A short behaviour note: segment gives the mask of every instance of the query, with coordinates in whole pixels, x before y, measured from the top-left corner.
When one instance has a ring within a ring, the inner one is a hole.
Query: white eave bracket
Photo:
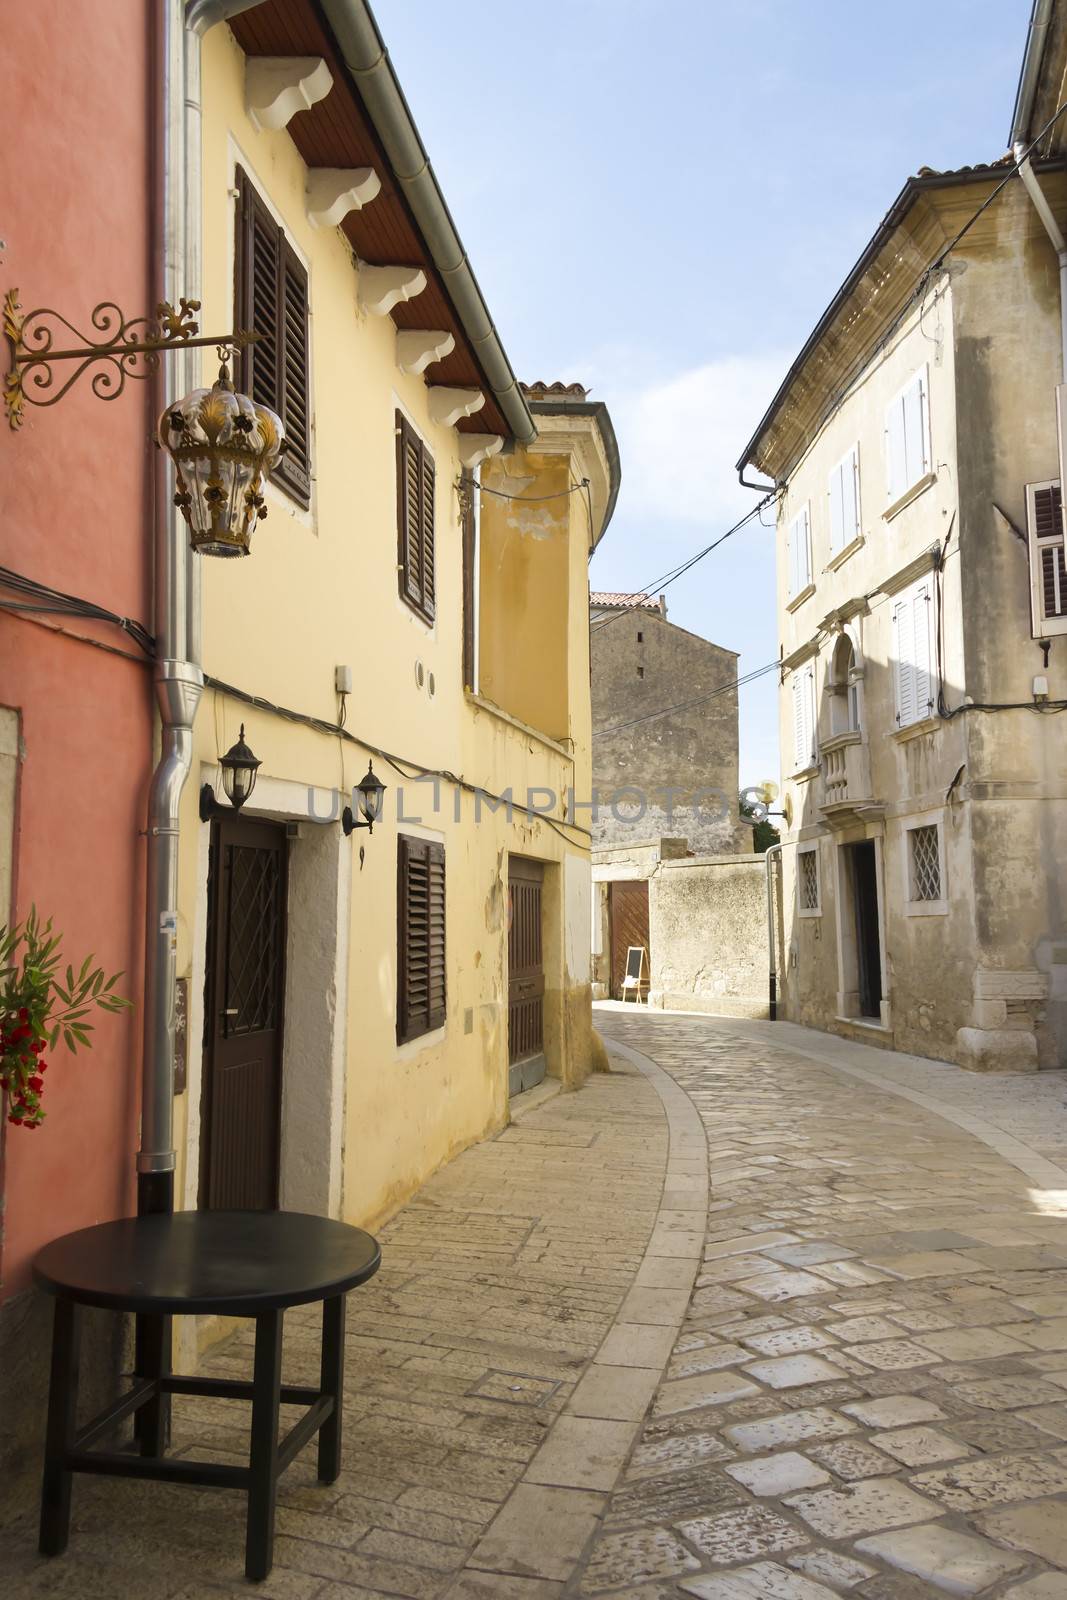
[[[358,295],[360,307],[377,316],[387,315],[400,301],[408,301],[424,291],[427,285],[426,275],[421,268],[408,266],[373,266],[360,263]]]
[[[333,84],[332,73],[322,57],[248,57],[245,66],[245,101],[249,118],[257,129],[282,130],[296,113],[308,109],[329,94]]]
[[[499,453],[505,441],[502,436],[493,434],[459,433],[458,437],[458,453],[461,466],[467,470],[472,470],[486,460]]]
[[[456,348],[453,333],[443,330],[402,330],[397,332],[397,365],[402,372],[409,375],[419,375],[431,364],[448,356]]]
[[[462,418],[471,415],[485,404],[485,395],[477,389],[430,386],[428,405],[430,417],[435,423],[445,426],[453,425]]]
[[[306,192],[306,209],[309,222],[314,227],[336,227],[352,211],[361,209],[378,195],[381,186],[379,177],[372,167],[354,169],[321,168],[309,170]]]

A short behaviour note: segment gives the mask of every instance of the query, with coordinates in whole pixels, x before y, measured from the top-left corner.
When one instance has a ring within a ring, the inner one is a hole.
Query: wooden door
[[[854,891],[859,1001],[860,1016],[878,1019],[881,1015],[881,965],[876,856],[873,840],[851,845]]]
[[[634,881],[612,881],[609,887],[609,909],[611,952],[611,996],[621,1000],[624,996],[623,983],[626,967],[627,951],[629,947],[642,946],[649,957],[646,963],[646,980],[642,985],[642,993],[647,992],[647,978],[651,956],[649,948],[649,905],[647,880]]]
[[[279,1202],[281,1067],[287,907],[287,841],[284,826],[235,816],[213,822],[209,882],[209,933],[200,1207],[205,1208],[273,1209]]]
[[[541,1082],[545,1074],[543,1035],[544,974],[542,932],[543,864],[522,857],[509,856],[508,990],[509,1004],[509,1093],[516,1094]]]

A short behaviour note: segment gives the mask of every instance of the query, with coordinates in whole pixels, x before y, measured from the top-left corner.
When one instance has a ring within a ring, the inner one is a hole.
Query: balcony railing
[[[860,730],[852,730],[835,735],[820,744],[822,775],[821,809],[825,819],[832,824],[836,821],[847,822],[858,816],[880,811],[881,807],[872,794],[869,753]]]

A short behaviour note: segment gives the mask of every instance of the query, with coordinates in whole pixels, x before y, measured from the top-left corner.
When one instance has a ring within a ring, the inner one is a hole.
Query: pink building
[[[0,922],[23,918],[32,904],[54,920],[70,959],[91,953],[110,971],[123,968],[122,990],[136,1002],[133,1013],[95,1018],[94,1048],[73,1058],[58,1047],[47,1080],[47,1121],[35,1132],[0,1122],[0,1476],[37,1473],[51,1310],[29,1287],[32,1255],[53,1236],[134,1210],[143,996],[145,801],[153,759],[152,663],[126,629],[41,594],[41,585],[151,628],[154,385],[134,382],[110,405],[93,395],[87,373],[52,410],[28,406],[18,432],[0,415],[0,893]],[[159,80],[151,20],[164,9],[125,1],[109,7],[105,28],[94,0],[39,0],[20,11],[18,48],[8,53],[4,82],[8,154],[0,269],[0,296],[17,287],[23,311],[54,307],[86,334],[96,304],[114,300],[127,317],[149,312],[157,300],[151,260],[153,83]],[[107,1352],[89,1349],[86,1377],[107,1367]]]

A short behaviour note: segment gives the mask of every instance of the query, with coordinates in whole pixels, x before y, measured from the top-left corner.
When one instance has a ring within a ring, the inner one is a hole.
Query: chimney
[[[661,593],[658,600],[658,605],[660,613],[665,621],[667,617],[667,612],[666,599],[665,595]]]

